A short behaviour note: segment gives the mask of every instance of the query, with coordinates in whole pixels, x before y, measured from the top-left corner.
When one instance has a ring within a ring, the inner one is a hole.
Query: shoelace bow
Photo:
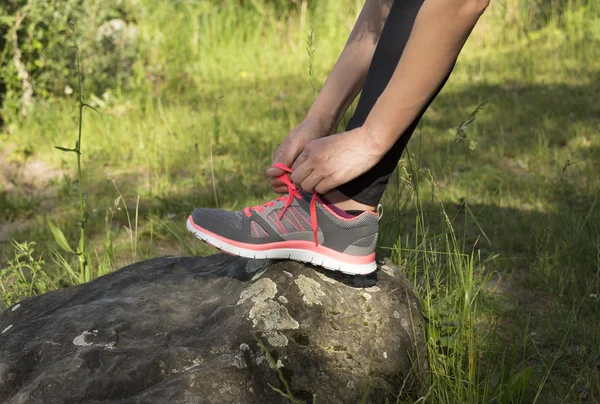
[[[279,216],[279,220],[281,220],[288,208],[292,203],[295,197],[302,198],[295,185],[290,180],[289,176],[293,171],[286,166],[280,163],[275,163],[272,167],[281,169],[285,173],[278,177],[288,188],[288,194],[266,203],[262,205],[244,208],[244,212],[248,218],[251,216],[251,210],[263,213],[265,207],[272,207],[276,201],[286,201],[285,207],[284,207]],[[310,206],[311,226],[314,238],[315,246],[318,246],[318,229],[316,204],[317,200],[317,194],[315,191],[312,196]]]

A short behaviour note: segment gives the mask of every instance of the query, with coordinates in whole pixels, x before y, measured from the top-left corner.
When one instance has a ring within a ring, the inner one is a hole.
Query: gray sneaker
[[[379,214],[372,212],[364,212],[357,216],[352,216],[334,207],[329,206],[316,194],[310,195],[297,191],[285,175],[286,179],[281,178],[288,186],[290,193],[265,204],[233,212],[215,209],[201,208],[195,209],[187,220],[187,229],[203,241],[225,252],[243,257],[259,259],[289,259],[305,262],[354,275],[371,273],[376,269],[375,252],[377,242]]]

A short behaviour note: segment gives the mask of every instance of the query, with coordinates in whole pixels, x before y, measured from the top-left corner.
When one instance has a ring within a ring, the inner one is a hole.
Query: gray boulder
[[[351,277],[288,261],[255,261],[220,254],[207,257],[165,257],[137,263],[84,285],[55,291],[20,303],[0,314],[0,402],[11,403],[289,403],[291,394],[296,402],[325,403],[359,403],[365,396],[368,403],[396,402],[398,395],[406,399],[420,389],[420,381],[426,371],[426,351],[422,321],[417,298],[397,268],[381,263],[379,271],[367,277]]]

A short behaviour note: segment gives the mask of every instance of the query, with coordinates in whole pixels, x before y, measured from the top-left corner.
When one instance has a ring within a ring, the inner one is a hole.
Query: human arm
[[[308,143],[313,140],[335,133],[339,122],[347,109],[361,90],[378,41],[393,0],[367,0],[364,5],[345,46],[342,52],[319,94],[302,122],[288,134],[282,143],[276,150],[274,154],[274,161],[290,166]],[[276,178],[284,172],[275,168],[271,168],[266,172],[271,178],[271,182],[276,192],[287,192],[287,187]]]
[[[306,190],[324,193],[359,176],[377,164],[390,149],[406,129],[420,113],[449,72],[471,31],[488,4],[490,0],[425,0],[417,15],[409,40],[391,79],[386,88],[372,109],[364,124],[357,129],[310,142],[296,160],[293,166],[292,180]]]

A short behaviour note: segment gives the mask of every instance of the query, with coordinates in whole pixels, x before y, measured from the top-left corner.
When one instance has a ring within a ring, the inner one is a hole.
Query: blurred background
[[[167,254],[209,255],[215,252],[185,232],[186,217],[195,206],[237,209],[265,202],[274,197],[264,174],[280,141],[304,116],[343,47],[363,2],[352,0],[3,0],[0,6],[0,298],[6,307],[23,298],[89,280],[137,261]],[[493,0],[467,44],[446,87],[427,112],[386,192],[379,252],[401,265],[421,295],[430,324],[433,402],[600,402],[600,335],[598,298],[600,253],[600,0]],[[77,168],[77,155],[54,147],[77,148],[81,91],[84,104],[81,143],[81,178]],[[84,222],[87,268],[83,273],[76,253]],[[75,43],[79,48],[80,65],[77,69]]]

